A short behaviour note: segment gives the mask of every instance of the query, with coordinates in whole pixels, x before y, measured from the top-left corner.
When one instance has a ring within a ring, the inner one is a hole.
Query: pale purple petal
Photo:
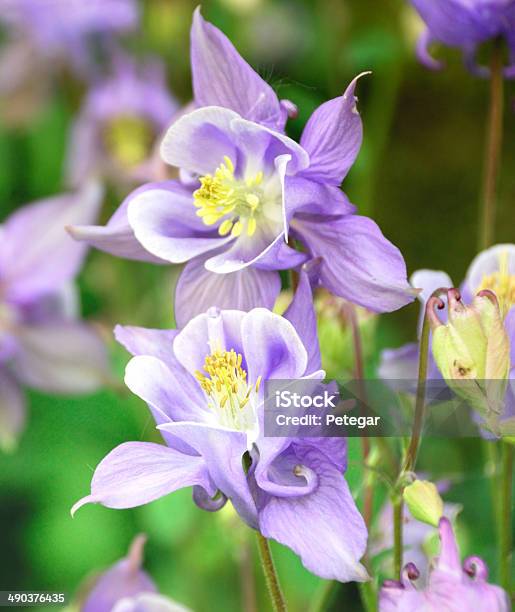
[[[113,565],[98,578],[81,607],[81,612],[111,612],[116,603],[123,598],[133,597],[141,593],[155,593],[157,589],[154,583],[145,571],[141,567],[143,559],[143,549],[146,539],[144,535],[138,535],[132,543],[128,555]]]
[[[159,426],[160,430],[167,432],[181,439],[199,453],[207,465],[212,483],[229,499],[240,516],[246,523],[255,528],[257,524],[257,517],[255,503],[250,492],[246,475],[243,468],[242,459],[244,454],[247,450],[247,437],[244,432],[232,431],[195,423],[169,423]],[[204,487],[212,495],[208,487]]]
[[[169,181],[146,189],[131,198],[128,207],[128,219],[136,238],[145,249],[157,257],[175,263],[183,263],[206,252],[211,251],[233,240],[233,236],[221,237],[213,227],[206,226],[197,215],[191,191],[185,188],[178,182]]]
[[[410,0],[428,27],[433,38],[447,45],[461,47],[483,40],[489,36],[489,32],[487,22],[482,21],[475,11],[474,2],[465,2],[461,0]]]
[[[350,301],[376,312],[388,312],[398,309],[412,301],[417,293],[409,285],[406,278],[406,266],[400,251],[384,237],[377,225],[369,218],[353,215],[347,215],[339,219],[328,222],[325,218],[309,217],[292,220],[292,227],[308,247],[313,257],[321,257],[320,280],[329,291]]]
[[[379,377],[384,380],[391,381],[405,380],[412,381],[415,385],[418,375],[419,343],[408,343],[396,349],[387,349],[382,351],[378,373]]]
[[[242,58],[229,40],[222,32],[202,18],[198,8],[194,15],[191,33],[191,58],[194,94],[196,103],[200,106],[222,106],[236,111],[243,117],[275,129],[283,130],[287,115],[286,109],[282,107],[274,91]]]
[[[114,330],[114,334],[117,341],[125,347],[133,356],[144,355],[157,357],[166,364],[177,362],[173,351],[173,342],[178,332],[177,330],[150,329],[138,327],[117,325]]]
[[[133,358],[126,367],[125,382],[128,388],[148,404],[157,423],[161,423],[169,421],[191,421],[206,420],[210,415],[207,405],[207,400],[198,383],[178,362],[166,364],[155,356],[141,355]]]
[[[242,340],[241,326],[246,313],[236,310],[221,310],[212,306],[207,312],[203,312],[188,322],[181,330],[174,342],[174,352],[179,362],[183,365],[185,369],[193,375],[197,371],[202,371],[204,364],[205,357],[211,354],[213,350],[230,351],[231,349],[245,358]]]
[[[292,379],[299,378],[304,375],[307,365],[307,351],[293,325],[286,319],[265,309],[256,308],[245,315],[242,320],[241,329],[244,353],[246,359],[249,382],[253,383],[261,376],[263,380],[276,379]]]
[[[0,449],[8,451],[14,448],[21,433],[25,426],[26,418],[26,410],[24,394],[15,380],[7,371],[0,369]]]
[[[92,327],[82,323],[63,322],[19,327],[17,333],[19,348],[12,362],[13,372],[27,385],[46,392],[55,393],[90,393],[99,389],[109,381],[110,374],[106,349],[99,336]]]
[[[180,118],[171,125],[163,140],[161,147],[161,155],[168,164],[199,175],[212,174],[223,161],[226,155],[234,162],[236,174],[255,169],[255,173],[260,170],[273,169],[275,159],[284,154],[291,154],[291,161],[288,166],[288,173],[293,174],[308,167],[309,157],[303,148],[289,137],[258,124],[241,118],[237,113],[226,108],[211,106],[198,109]]]
[[[98,183],[87,184],[79,193],[53,197],[22,208],[11,216],[0,229],[2,244],[0,255],[0,288],[11,300],[22,301],[30,301],[40,296],[58,289],[77,274],[86,253],[86,245],[77,244],[66,233],[65,226],[74,223],[90,223],[96,218],[102,199],[103,191]]]
[[[302,268],[300,272],[298,286],[292,301],[288,307],[284,314],[284,318],[291,322],[303,344],[307,351],[308,356],[308,360],[305,374],[309,374],[321,368],[321,360],[317,329],[317,323],[315,311],[313,305],[313,299],[312,292],[308,275]]]
[[[72,508],[72,515],[82,506],[88,503],[99,503],[107,507],[116,509],[136,507],[148,503],[179,489],[196,485],[202,486],[214,495],[215,491],[210,483],[204,460],[199,456],[186,455],[162,445],[145,442],[127,442],[118,446],[105,457],[96,468],[91,484],[91,494],[78,501]]]
[[[150,593],[143,593],[131,598],[127,598],[121,599],[109,612],[192,612],[189,608],[177,603],[162,595]]]
[[[426,269],[421,269],[413,273],[410,278],[410,283],[413,288],[420,290],[418,297],[422,304],[424,305],[431,296],[433,292],[440,288],[451,288],[454,286],[452,280],[446,272]]]
[[[343,95],[328,101],[316,109],[306,125],[301,138],[301,145],[308,153],[310,157],[310,164],[309,169],[305,171],[303,175],[320,182],[335,185],[340,184],[353,164],[359,152],[362,140],[362,121],[356,106],[356,99],[354,92],[357,80],[367,72],[355,77],[349,85]]]
[[[479,253],[472,261],[467,271],[464,286],[473,297],[481,287],[484,277],[500,271],[501,267],[505,266],[506,273],[515,277],[515,244],[506,243],[493,246]]]
[[[279,274],[275,271],[262,270],[250,267],[230,274],[219,274],[205,270],[205,258],[194,258],[185,266],[177,283],[175,295],[175,318],[179,327],[183,327],[190,319],[214,306],[221,309],[235,309],[247,311],[255,307],[273,308],[276,299],[279,294],[281,285]]]
[[[100,250],[126,259],[156,263],[165,263],[164,260],[148,252],[136,238],[128,219],[128,208],[133,199],[137,198],[148,190],[152,191],[156,185],[151,183],[140,188],[131,193],[120,206],[105,226],[87,226],[73,225],[66,229],[74,239],[88,244]]]
[[[515,369],[515,307],[512,307],[506,316],[504,323],[508,336],[510,340],[510,359],[511,367]]]
[[[340,216],[345,214],[354,213],[356,208],[348,199],[341,189],[333,185],[317,182],[301,176],[287,176],[285,180],[285,206],[288,223],[296,212],[309,214],[330,215]]]
[[[317,485],[312,493],[297,497],[271,497],[265,507],[259,511],[259,525],[261,533],[266,537],[272,538],[289,547],[300,556],[304,565],[308,570],[325,579],[335,579],[343,582],[368,580],[368,574],[359,561],[365,552],[367,533],[364,522],[356,507],[342,473],[325,456],[312,447],[298,447],[295,453],[298,465],[307,468],[316,475]]]
[[[426,269],[422,269],[413,273],[410,278],[410,283],[414,289],[421,290],[418,294],[418,298],[421,303],[421,307],[419,312],[417,332],[419,337],[421,336],[425,313],[425,306],[427,301],[436,290],[440,288],[451,288],[454,286],[452,280],[446,272]],[[441,322],[445,323],[447,319],[447,308],[440,313]],[[446,302],[447,298],[442,295],[442,299]]]

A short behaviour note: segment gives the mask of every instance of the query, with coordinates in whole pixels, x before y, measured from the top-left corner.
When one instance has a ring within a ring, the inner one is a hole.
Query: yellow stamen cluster
[[[132,167],[142,162],[150,155],[152,147],[156,134],[150,122],[140,117],[129,115],[122,115],[108,122],[105,127],[103,134],[105,146],[109,154],[125,167]]]
[[[233,161],[225,155],[224,162],[216,170],[213,176],[209,174],[200,178],[201,187],[194,192],[194,205],[198,208],[197,213],[206,225],[213,225],[222,220],[218,228],[219,235],[224,236],[230,234],[235,237],[239,236],[245,228],[248,236],[252,236],[256,232],[257,222],[256,217],[260,204],[261,191],[259,187],[263,180],[263,173],[259,172],[255,177],[242,181],[235,178]]]
[[[254,387],[249,387],[247,383],[247,373],[241,366],[242,356],[233,349],[229,351],[216,351],[206,357],[203,368],[205,373],[196,370],[195,375],[201,386],[207,394],[217,401],[220,408],[224,408],[228,403],[233,407],[244,408],[248,402],[253,388],[258,391],[261,380],[260,377]]]
[[[484,275],[480,285],[477,289],[477,292],[486,289],[492,290],[496,295],[498,300],[502,315],[505,316],[511,307],[515,305],[515,275],[509,273],[508,256],[508,252],[504,251],[499,258],[499,270],[487,275]]]

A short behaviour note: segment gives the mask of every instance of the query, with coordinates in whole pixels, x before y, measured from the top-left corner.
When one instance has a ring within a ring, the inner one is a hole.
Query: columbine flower
[[[492,358],[487,365],[485,352],[482,358],[475,357],[474,368],[467,373],[475,379],[504,379],[506,375],[505,367],[501,362],[502,353],[501,349],[508,341],[510,346],[508,390],[504,398],[504,412],[502,419],[508,421],[515,413],[515,244],[500,244],[483,251],[472,262],[459,291],[460,298],[458,302],[451,300],[450,310],[463,312],[465,308],[463,304],[471,303],[478,294],[486,295],[491,291],[494,295],[498,306],[489,302],[487,297],[480,299],[481,304],[492,314],[487,326],[490,331],[494,318],[499,319],[503,327],[496,336],[501,342],[496,349],[490,348],[490,354],[495,357],[499,367],[494,373]],[[391,380],[402,379],[417,380],[418,345],[412,342],[398,349],[383,352],[379,373],[382,378]],[[413,274],[410,280],[412,286],[422,288],[419,297],[423,305],[418,325],[420,330],[425,310],[425,304],[433,292],[439,288],[453,288],[453,282],[444,271],[420,270]],[[440,371],[431,354],[429,365],[428,379],[441,379]],[[446,323],[449,307],[439,314],[440,321],[435,321],[435,327]],[[449,369],[439,362],[446,379],[452,378]],[[482,336],[484,347],[485,336],[483,332]],[[454,378],[459,378],[459,370]],[[501,385],[493,383],[499,389]],[[457,295],[452,291],[452,297]]]
[[[158,594],[156,585],[147,573],[142,569],[143,551],[146,539],[145,535],[139,535],[133,540],[127,556],[116,563],[106,571],[98,578],[81,607],[81,612],[188,612],[188,609]]]
[[[405,264],[400,252],[384,237],[373,220],[353,214],[355,209],[338,187],[358,154],[362,137],[362,126],[354,94],[356,78],[343,95],[320,106],[308,121],[299,144],[281,133],[287,113],[270,87],[241,58],[227,39],[215,28],[204,21],[197,10],[194,17],[191,50],[195,102],[202,107],[180,118],[169,128],[161,147],[163,160],[181,171],[181,180],[147,185],[130,196],[106,228],[72,228],[73,235],[111,253],[140,259],[143,251],[161,261],[186,264],[176,287],[176,319],[180,325],[210,307],[248,309],[257,306],[272,308],[280,288],[279,270],[297,267],[309,258],[320,258],[320,282],[333,293],[378,312],[395,310],[415,298],[407,282]],[[307,252],[301,253],[287,245],[288,239],[301,241]]]
[[[479,612],[509,612],[510,608],[508,597],[503,589],[487,582],[488,570],[484,562],[479,557],[468,557],[461,567],[459,552],[451,524],[446,518],[441,518],[439,526],[441,545],[440,554],[429,574],[427,587],[419,591],[413,582],[421,576],[418,568],[412,563],[408,563],[403,570],[402,578],[399,582],[390,580],[385,582],[380,592],[379,612],[411,612],[417,610],[423,610],[427,612],[439,612],[443,610],[450,612],[461,612],[465,610],[475,610]]]
[[[195,503],[207,510],[219,510],[229,498],[241,518],[251,527],[293,549],[309,570],[318,575],[343,581],[367,579],[367,573],[359,561],[365,550],[366,529],[343,476],[346,465],[346,445],[343,439],[264,438],[261,430],[263,386],[268,379],[319,379],[323,377],[316,337],[316,324],[308,281],[303,274],[297,294],[284,318],[260,308],[247,312],[214,309],[193,319],[181,331],[162,331],[117,327],[116,336],[135,356],[127,366],[125,381],[129,388],[147,402],[167,445],[142,442],[129,442],[118,446],[99,464],[92,479],[91,494],[79,501],[72,511],[89,502],[99,503],[112,508],[128,508],[147,503],[180,488],[192,486]]]
[[[508,44],[510,56],[510,65],[505,68],[505,76],[510,77],[515,77],[515,0],[410,0],[426,24],[427,28],[421,36],[417,48],[418,59],[430,69],[440,69],[442,64],[431,56],[428,50],[429,45],[435,41],[453,47],[459,48],[463,51],[466,64],[471,71],[481,74],[488,73],[486,68],[477,66],[475,59],[477,47],[484,42],[497,38],[504,38]]]
[[[109,77],[95,83],[89,91],[72,132],[68,162],[68,177],[71,185],[80,185],[92,175],[106,175],[119,181],[150,180],[157,178],[152,158],[157,139],[171,122],[173,115],[178,111],[178,105],[168,91],[163,67],[157,62],[148,62],[138,67],[130,58],[119,56],[113,60],[113,72]]]
[[[4,446],[12,445],[24,425],[24,401],[21,384],[51,393],[88,393],[98,388],[107,377],[107,361],[102,343],[90,327],[77,320],[76,303],[71,282],[81,266],[85,253],[85,247],[72,241],[64,230],[65,223],[94,221],[101,199],[100,189],[95,185],[90,185],[78,194],[54,197],[23,208],[11,215],[0,228],[0,443]]]

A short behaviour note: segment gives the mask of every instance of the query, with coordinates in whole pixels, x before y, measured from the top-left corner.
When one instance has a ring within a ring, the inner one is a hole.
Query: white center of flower
[[[503,251],[499,257],[499,269],[489,274],[485,274],[476,292],[486,289],[493,291],[497,297],[502,315],[505,316],[512,307],[515,306],[515,275],[509,273],[509,255],[507,251]]]
[[[201,187],[194,192],[194,205],[198,208],[197,213],[206,225],[214,225],[220,222],[218,229],[219,235],[224,236],[230,234],[236,238],[245,232],[248,236],[253,236],[256,231],[259,218],[264,214],[265,201],[271,200],[266,191],[267,187],[264,183],[264,175],[262,171],[243,179],[235,177],[233,161],[225,155],[224,162],[216,170],[214,175],[208,174],[200,178]]]
[[[249,431],[255,427],[255,417],[253,407],[254,396],[259,391],[261,376],[254,385],[249,385],[247,379],[247,373],[242,367],[242,356],[232,349],[228,351],[215,351],[206,357],[203,366],[203,372],[199,371],[195,373],[196,377],[209,400],[210,407],[216,414],[221,425],[228,428],[240,431]]]

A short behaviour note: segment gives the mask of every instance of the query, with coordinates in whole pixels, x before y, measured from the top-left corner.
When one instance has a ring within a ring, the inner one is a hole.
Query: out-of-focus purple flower
[[[359,152],[363,131],[354,93],[357,79],[353,80],[343,95],[320,106],[309,119],[299,145],[282,133],[287,112],[271,88],[249,67],[222,33],[203,20],[198,10],[194,15],[191,50],[195,102],[202,107],[176,120],[162,141],[162,159],[180,170],[181,180],[146,185],[130,196],[106,228],[73,228],[73,236],[115,254],[140,258],[142,250],[165,262],[186,263],[176,289],[176,319],[180,325],[210,307],[248,309],[257,306],[272,308],[280,288],[279,270],[295,268],[311,257],[320,259],[320,281],[330,292],[378,312],[392,311],[415,299],[406,277],[406,267],[401,253],[385,238],[373,220],[353,214],[355,209],[339,187]],[[298,239],[307,250],[302,253],[288,246],[288,239]],[[122,248],[118,249],[117,240],[123,234]]]
[[[502,420],[512,419],[515,415],[515,244],[499,244],[484,250],[475,257],[467,271],[465,279],[460,287],[461,298],[467,303],[471,302],[474,295],[483,290],[490,290],[496,295],[504,322],[504,326],[510,341],[511,378],[505,400],[505,409]],[[418,344],[411,343],[397,349],[383,351],[379,371],[381,378],[392,381],[406,379],[417,381]],[[421,289],[419,296],[422,306],[419,321],[419,333],[420,333],[427,300],[436,289],[454,287],[451,279],[444,271],[418,270],[411,276],[410,281],[413,286]],[[440,379],[441,375],[431,353],[429,357],[428,379]],[[445,323],[447,308],[439,317]]]
[[[85,58],[79,56],[86,51],[86,45],[91,36],[130,31],[136,27],[139,14],[137,0],[68,0],[3,0],[0,6],[0,21],[5,23],[11,30],[13,36],[27,37],[31,44],[41,53],[48,57],[76,61],[82,64]]]
[[[92,43],[108,43],[114,34],[132,30],[138,23],[138,5],[136,0],[1,0],[0,5],[0,24],[6,27],[7,35],[0,51],[0,96],[2,103],[2,119],[9,124],[23,124],[33,116],[45,101],[50,89],[52,77],[61,66],[68,66],[84,78],[91,73],[94,63],[90,47]]]
[[[86,252],[85,247],[71,240],[64,230],[65,225],[79,221],[90,222],[96,218],[102,195],[100,187],[95,184],[90,184],[78,193],[51,198],[25,207],[12,214],[0,227],[0,443],[4,446],[13,445],[24,424],[24,403],[21,384],[51,393],[89,393],[100,387],[107,378],[107,360],[103,344],[91,328],[78,320],[75,295],[71,282],[80,268]]]
[[[419,578],[420,572],[413,563],[406,564],[400,581],[386,581],[380,591],[379,612],[413,612],[418,609],[427,612],[462,612],[466,610],[474,610],[478,612],[509,612],[510,608],[508,597],[503,589],[487,582],[488,570],[484,562],[479,557],[468,557],[461,566],[459,552],[451,524],[447,518],[441,518],[439,526],[441,545],[440,554],[429,574],[427,586],[423,589],[418,589],[413,582]]]
[[[139,535],[133,541],[127,556],[116,563],[98,578],[81,607],[81,612],[188,612],[188,609],[158,594],[156,585],[142,568],[143,556],[143,549],[147,538],[143,535]]]
[[[212,309],[206,314],[198,315],[179,331],[164,331],[117,327],[117,339],[135,356],[127,366],[125,381],[129,388],[147,402],[167,445],[141,442],[124,443],[116,448],[99,464],[92,479],[91,494],[79,501],[72,510],[92,501],[113,508],[127,508],[147,503],[180,488],[193,486],[194,501],[205,510],[219,510],[229,498],[241,518],[268,538],[272,538],[293,549],[310,571],[325,578],[343,581],[367,579],[367,573],[359,561],[365,550],[367,531],[343,475],[346,468],[346,444],[344,439],[316,438],[266,438],[263,431],[264,382],[271,379],[304,379],[318,381],[323,377],[316,337],[316,324],[308,278],[303,274],[297,293],[284,318],[260,308],[248,312]]]
[[[139,66],[130,58],[118,55],[113,62],[113,72],[109,76],[94,83],[89,91],[72,131],[67,164],[68,181],[74,186],[81,185],[93,175],[105,176],[125,183],[140,180],[156,180],[154,152],[158,138],[168,126],[178,109],[178,105],[167,88],[163,66],[158,61],[149,61]]]
[[[428,27],[421,36],[417,48],[417,54],[421,62],[431,69],[439,69],[443,65],[431,56],[428,48],[431,43],[438,42],[453,47],[460,48],[463,52],[466,65],[473,72],[481,75],[488,74],[488,69],[477,65],[475,58],[477,47],[484,42],[497,38],[504,38],[508,45],[510,57],[510,65],[505,68],[505,76],[515,78],[515,0],[410,0]]]

